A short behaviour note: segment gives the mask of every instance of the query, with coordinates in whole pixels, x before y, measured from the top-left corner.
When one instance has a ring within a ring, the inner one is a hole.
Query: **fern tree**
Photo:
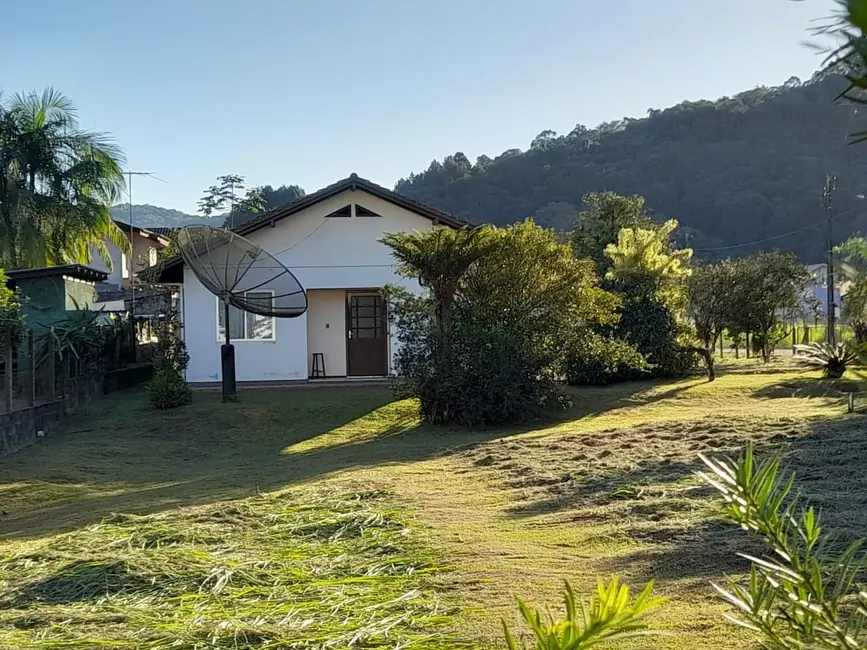
[[[435,329],[439,348],[444,354],[447,350],[453,323],[454,308],[457,294],[461,281],[471,267],[491,251],[494,244],[492,227],[480,227],[456,230],[449,228],[439,228],[433,230],[386,234],[381,241],[390,248],[398,263],[398,271],[401,275],[417,278],[421,285],[429,291],[433,300],[436,325]]]

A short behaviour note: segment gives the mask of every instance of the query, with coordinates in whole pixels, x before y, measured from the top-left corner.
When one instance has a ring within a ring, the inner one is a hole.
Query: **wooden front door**
[[[352,376],[382,376],[388,374],[388,354],[386,304],[381,295],[374,293],[349,293],[347,303],[347,322],[348,326],[347,355],[347,375]]]

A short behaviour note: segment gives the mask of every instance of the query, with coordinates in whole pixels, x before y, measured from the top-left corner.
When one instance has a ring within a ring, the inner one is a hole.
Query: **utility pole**
[[[828,241],[826,282],[827,287],[826,341],[831,345],[835,345],[836,341],[835,329],[836,325],[835,284],[833,261],[833,217],[832,194],[837,188],[837,175],[827,174],[822,194],[822,204],[827,212],[827,237]]]

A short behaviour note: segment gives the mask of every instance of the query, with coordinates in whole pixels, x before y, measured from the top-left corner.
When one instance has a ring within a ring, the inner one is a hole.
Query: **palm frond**
[[[125,187],[122,169],[123,155],[112,139],[104,133],[79,130],[75,106],[66,96],[51,87],[43,91],[14,95],[0,111],[0,171],[3,181],[0,185],[0,199],[3,240],[0,244],[0,262],[10,267],[37,266],[68,261],[87,261],[93,249],[106,258],[104,239],[126,249],[128,244],[111,220],[110,207],[121,195]]]

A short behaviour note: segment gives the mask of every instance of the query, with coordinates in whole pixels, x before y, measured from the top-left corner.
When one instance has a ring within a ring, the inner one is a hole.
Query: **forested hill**
[[[543,130],[527,151],[509,150],[492,159],[481,155],[473,165],[462,152],[432,163],[426,171],[397,182],[396,190],[471,221],[503,224],[534,216],[540,224],[563,229],[569,228],[585,192],[605,190],[644,195],[649,209],[659,218],[678,218],[688,243],[703,257],[735,256],[759,249],[779,248],[794,251],[806,261],[820,261],[825,251],[821,191],[826,173],[838,175],[838,191],[833,195],[836,237],[867,230],[867,201],[856,197],[867,194],[867,143],[849,146],[847,134],[867,129],[867,109],[833,101],[846,84],[841,77],[832,76],[801,84],[796,78],[779,87],[760,88],[715,101],[686,102],[665,110],[650,110],[646,118],[606,123],[592,130],[579,125],[566,136]],[[749,246],[735,245],[771,239]]]
[[[142,228],[157,227],[169,227],[173,228],[208,222],[200,216],[192,215],[176,210],[145,204],[132,204],[132,217],[130,217],[129,204],[120,204],[112,207],[112,215],[114,219],[126,223],[132,222],[133,224]]]

